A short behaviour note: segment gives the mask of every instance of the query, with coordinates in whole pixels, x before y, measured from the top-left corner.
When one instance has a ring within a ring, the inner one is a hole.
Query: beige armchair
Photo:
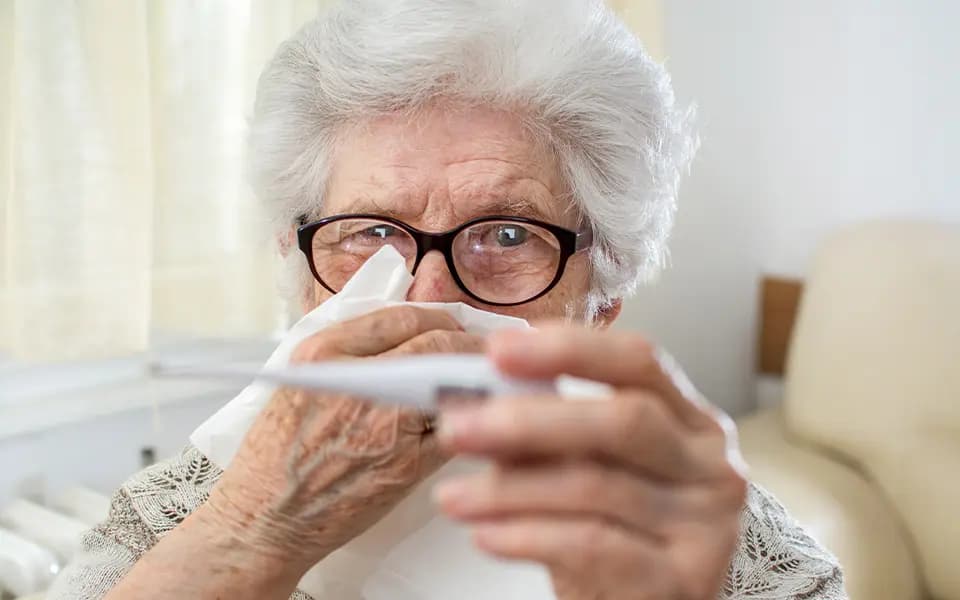
[[[847,588],[853,600],[910,600],[924,598],[960,600],[960,225],[888,221],[858,226],[832,237],[822,247],[810,271],[790,347],[785,377],[785,395],[782,407],[741,419],[742,445],[754,479],[777,495],[799,521],[840,558],[846,573]]]

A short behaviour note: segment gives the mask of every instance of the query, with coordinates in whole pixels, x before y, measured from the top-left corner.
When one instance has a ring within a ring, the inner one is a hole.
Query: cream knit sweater
[[[48,600],[92,600],[102,598],[124,575],[138,559],[204,501],[221,471],[195,448],[189,445],[180,455],[151,467],[135,475],[115,493],[108,519],[85,536],[82,551],[57,579],[48,596]],[[841,570],[835,558],[805,533],[770,494],[751,484],[746,507],[741,516],[741,535],[736,553],[728,572],[721,598],[731,600],[765,600],[782,599],[839,600],[848,598],[843,587]],[[298,590],[291,598],[295,600],[311,600],[311,596]]]

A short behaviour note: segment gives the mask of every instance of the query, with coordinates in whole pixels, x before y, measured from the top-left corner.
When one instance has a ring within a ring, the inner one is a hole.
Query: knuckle
[[[406,305],[396,306],[391,315],[385,315],[385,317],[391,319],[401,328],[406,331],[416,331],[420,329],[423,317],[422,310],[417,307]]]
[[[728,506],[740,508],[746,503],[749,490],[749,481],[731,465],[729,461],[725,461],[725,472],[721,480],[722,482],[721,489],[723,493],[723,497]]]
[[[731,432],[726,429],[721,418],[714,414],[706,413],[707,418],[703,420],[703,424],[701,425],[700,429],[704,434],[714,436],[722,440],[726,440],[727,437]],[[731,431],[735,436],[735,428]]]
[[[456,333],[445,330],[430,330],[411,339],[402,346],[402,353],[407,354],[446,353],[454,352],[458,346]]]
[[[393,350],[388,353],[404,354],[420,354],[424,353],[428,342],[424,335],[420,335],[410,339]]]
[[[633,441],[643,424],[649,421],[656,408],[651,398],[644,394],[636,394],[622,399],[613,405],[613,428],[612,432],[615,441],[623,443]]]
[[[609,533],[606,527],[598,522],[588,522],[581,526],[579,545],[579,550],[574,553],[573,561],[570,567],[581,572],[593,568],[598,564],[602,564],[604,552],[608,539]]]
[[[606,482],[602,474],[595,469],[591,469],[586,467],[580,467],[571,473],[571,480],[573,497],[579,505],[586,507],[590,507],[596,504],[599,499],[606,497]]]
[[[630,347],[638,356],[643,357],[652,358],[655,353],[656,346],[654,343],[644,336],[639,334],[629,334],[630,338]]]
[[[644,336],[634,333],[627,333],[626,349],[641,368],[649,368],[657,365],[656,356],[656,345]]]
[[[726,412],[714,406],[709,404],[704,400],[703,404],[700,408],[700,413],[705,417],[699,425],[698,430],[706,434],[716,436],[724,440],[731,438],[735,440],[738,436],[738,430],[735,422]]]
[[[291,356],[291,362],[298,363],[312,362],[324,359],[329,358],[331,353],[329,344],[324,336],[318,335],[314,335],[302,341],[295,349]]]
[[[292,363],[301,363],[309,361],[309,358],[312,354],[312,345],[309,339],[297,345],[292,354],[290,359]]]
[[[456,337],[454,332],[443,330],[432,330],[423,335],[423,343],[424,349],[435,352],[444,353],[452,352],[456,347]]]

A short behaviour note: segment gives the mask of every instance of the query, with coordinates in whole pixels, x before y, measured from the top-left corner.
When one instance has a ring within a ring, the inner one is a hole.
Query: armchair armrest
[[[740,442],[753,481],[776,495],[807,531],[837,556],[844,570],[846,588],[852,600],[918,600],[924,598],[920,577],[912,555],[911,542],[900,523],[899,517],[888,504],[880,491],[851,466],[818,449],[791,438],[783,425],[780,410],[765,410],[739,420]]]

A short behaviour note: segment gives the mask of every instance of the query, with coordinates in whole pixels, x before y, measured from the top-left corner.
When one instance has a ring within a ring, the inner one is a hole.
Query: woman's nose
[[[424,256],[416,270],[413,283],[407,294],[407,300],[413,302],[455,302],[464,300],[464,296],[454,280],[441,253],[436,251],[431,251]]]

